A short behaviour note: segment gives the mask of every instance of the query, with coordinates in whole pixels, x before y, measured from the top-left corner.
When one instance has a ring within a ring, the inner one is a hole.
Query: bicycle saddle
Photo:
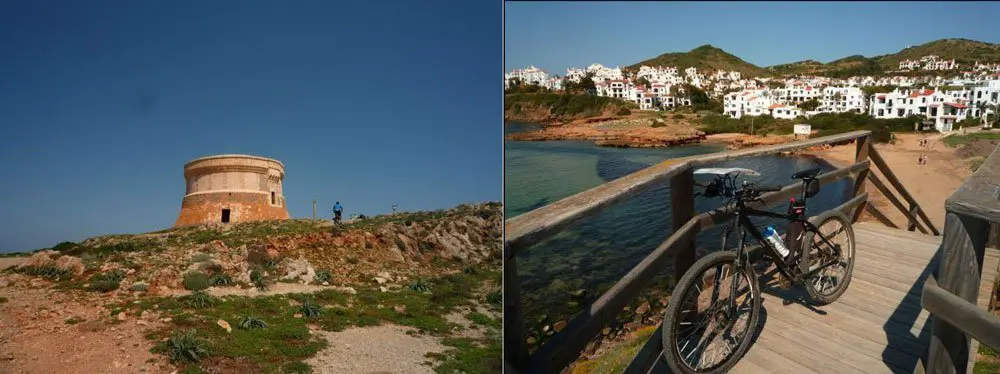
[[[821,171],[820,167],[799,171],[792,175],[791,179],[814,179]]]

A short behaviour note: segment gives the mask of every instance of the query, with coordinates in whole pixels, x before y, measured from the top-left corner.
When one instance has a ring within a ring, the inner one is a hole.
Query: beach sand
[[[930,147],[920,147],[919,141],[923,135],[917,134],[896,134],[896,144],[877,144],[875,147],[902,184],[926,213],[935,227],[941,232],[945,217],[944,202],[972,173],[968,161],[958,155],[955,148],[951,148],[942,143],[943,135],[929,135]],[[869,201],[892,221],[901,227],[905,227],[907,220],[904,214],[894,207],[871,183],[867,181],[865,190],[869,192]],[[850,166],[854,161],[855,144],[831,147],[824,151],[805,152],[823,158],[838,167]],[[873,165],[873,170],[884,183],[889,184],[883,173]],[[929,155],[926,165],[918,165],[918,157],[922,154]],[[905,206],[906,203],[898,193],[893,192]],[[865,212],[865,219],[873,219]]]

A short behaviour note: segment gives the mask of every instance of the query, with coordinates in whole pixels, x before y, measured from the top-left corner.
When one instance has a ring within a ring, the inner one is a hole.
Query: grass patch
[[[1000,133],[980,132],[979,133],[975,133],[963,135],[952,135],[945,138],[943,140],[946,145],[950,147],[956,147],[964,145],[976,140],[1000,140]]]
[[[572,368],[571,373],[574,374],[624,372],[642,346],[656,330],[656,326],[647,326],[635,332],[627,342],[620,343],[607,352],[600,356],[593,359],[581,362]]]
[[[68,270],[60,269],[54,266],[48,265],[50,266],[13,266],[7,269],[6,272],[18,273],[48,279],[54,281],[67,280],[71,278],[71,274]]]
[[[315,278],[315,282],[319,283],[328,282],[333,279],[331,271],[326,270],[320,270],[316,272]]]
[[[97,292],[108,292],[116,290],[120,287],[120,282],[124,279],[125,274],[119,270],[114,270],[107,272],[95,275],[90,278],[90,285],[89,290]]]
[[[172,362],[197,362],[209,354],[205,348],[207,344],[204,340],[199,339],[195,336],[196,330],[189,330],[185,332],[176,331],[165,343],[165,349]]]
[[[191,262],[194,263],[199,263],[211,260],[213,259],[212,255],[207,253],[200,253],[195,255],[191,258]]]
[[[223,273],[215,273],[209,278],[209,283],[214,286],[231,286],[235,284],[234,280],[227,274]]]
[[[64,323],[68,325],[73,325],[81,322],[85,322],[87,320],[85,319],[77,316],[73,316],[65,320]]]
[[[192,272],[184,275],[183,284],[185,289],[193,291],[198,291],[206,289],[211,285],[210,280],[207,274],[197,272]]]
[[[440,354],[431,353],[427,356],[443,361],[435,370],[439,374],[463,373],[496,373],[502,371],[502,348],[498,333],[485,346],[478,344],[475,340],[466,338],[454,338],[444,339],[442,343],[452,348]]]

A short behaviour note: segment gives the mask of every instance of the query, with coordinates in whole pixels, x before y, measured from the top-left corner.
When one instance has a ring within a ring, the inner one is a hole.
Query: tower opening
[[[274,205],[276,204],[276,195],[274,191],[272,191],[270,192],[271,200],[271,204]]]
[[[224,223],[229,223],[230,221],[230,209],[222,209],[222,215],[221,222]]]

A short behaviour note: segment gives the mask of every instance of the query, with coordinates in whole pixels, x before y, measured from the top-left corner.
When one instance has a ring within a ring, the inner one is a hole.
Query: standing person
[[[341,221],[343,209],[338,200],[334,205],[333,210],[334,214],[334,218],[337,223],[340,223]]]

